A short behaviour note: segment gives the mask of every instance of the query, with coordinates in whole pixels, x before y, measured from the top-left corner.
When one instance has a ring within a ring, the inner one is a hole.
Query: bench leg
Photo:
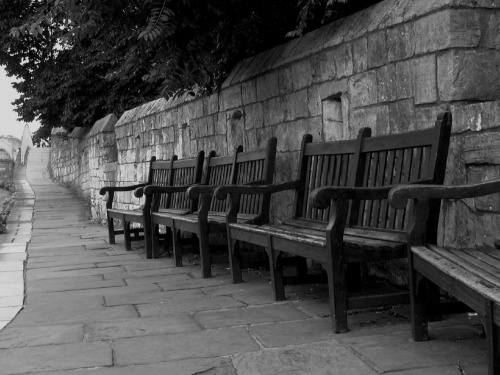
[[[115,236],[114,223],[113,218],[110,218],[108,215],[107,226],[108,226],[109,242],[111,244],[115,244],[116,242]]]
[[[304,282],[307,278],[307,259],[303,257],[297,256],[295,261],[296,261],[297,276],[298,280],[304,280]]]
[[[340,263],[338,266],[326,267],[327,271],[328,280],[329,300],[332,323],[332,328],[334,333],[344,333],[348,331],[347,316],[347,292],[345,286],[345,273],[344,268]]]
[[[268,234],[268,246],[266,247],[266,251],[268,255],[270,269],[271,283],[274,300],[279,301],[285,300],[284,280],[283,269],[281,259],[282,253],[274,251],[272,244],[272,237]]]
[[[228,242],[229,258],[230,266],[232,277],[232,283],[240,283],[243,281],[242,278],[241,259],[239,241],[230,239],[229,234],[228,235]]]
[[[123,221],[124,231],[124,237],[125,247],[127,251],[128,251],[132,250],[131,245],[130,226],[130,222]]]
[[[143,227],[144,235],[144,240],[145,244],[146,256],[147,259],[156,258],[159,256],[157,255],[155,256],[152,251],[152,241],[153,231],[150,218],[147,216],[145,217],[144,218],[144,229]]]
[[[202,271],[202,278],[209,278],[213,275],[211,273],[210,250],[209,240],[208,225],[200,225],[198,232],[199,246],[200,256]]]
[[[440,288],[435,284],[429,280],[427,280],[427,286],[426,284],[427,292],[426,291],[428,301],[427,303],[428,319],[432,322],[441,321],[440,300]]]
[[[485,327],[487,344],[487,351],[488,373],[490,375],[500,375],[500,329],[495,325],[493,320],[494,312],[494,303],[490,301],[486,301],[486,314],[484,323]]]
[[[412,270],[410,274],[410,295],[411,309],[412,335],[415,342],[428,340],[428,303],[429,297],[427,293],[429,281],[426,279],[416,271]]]
[[[179,267],[183,265],[182,262],[182,248],[179,239],[180,235],[179,231],[175,228],[175,224],[172,228],[172,234],[173,254],[176,267]]]
[[[152,256],[155,258],[159,257],[159,239],[160,241],[159,234],[159,225],[157,224],[152,224],[152,231],[151,248]]]

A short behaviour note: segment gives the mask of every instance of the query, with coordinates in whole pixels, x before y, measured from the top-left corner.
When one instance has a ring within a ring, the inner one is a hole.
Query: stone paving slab
[[[79,324],[77,325],[57,325],[49,326],[27,327],[8,327],[1,332],[0,349],[17,348],[31,346],[56,345],[60,344],[75,343],[83,342],[84,334],[84,324]]]
[[[98,275],[115,274],[123,271],[123,267],[117,266],[112,267],[101,268],[95,267],[89,268],[83,267],[79,267],[76,269],[57,269],[47,268],[34,270],[30,270],[27,274],[27,278],[28,282],[43,279],[50,279],[71,277],[75,276]]]
[[[253,352],[236,355],[233,359],[233,364],[238,375],[250,375],[254,374],[271,375],[305,374],[356,375],[374,375],[378,373],[372,369],[362,360],[347,350],[342,344],[335,340],[330,341],[296,346],[289,346],[273,349],[266,349]]]
[[[157,284],[163,290],[167,290],[162,286],[167,286],[173,284],[185,283],[191,281],[192,277],[186,273],[178,273],[180,274],[175,274],[159,276],[154,276],[142,277],[130,278],[124,279],[127,285],[133,285],[147,283],[152,283]]]
[[[98,341],[139,336],[161,335],[168,334],[185,332],[200,331],[202,329],[193,318],[192,316],[185,314],[173,314],[163,317],[159,317],[139,318],[109,321],[107,322],[91,323],[86,326],[86,341]]]
[[[122,268],[120,272],[111,273],[107,273],[103,274],[104,279],[108,280],[115,279],[124,279],[128,280],[134,278],[142,278],[160,276],[164,276],[180,274],[191,273],[191,269],[187,267],[170,267],[166,268],[161,268],[149,270],[136,271],[132,272],[126,272]]]
[[[185,360],[173,361],[143,365],[122,366],[118,367],[77,370],[69,372],[48,372],[36,373],[39,375],[60,375],[64,374],[77,375],[171,375],[193,375],[197,374],[202,375],[236,375],[231,359],[227,357],[222,358],[196,358]]]
[[[14,282],[15,283],[22,283],[23,279],[23,273],[19,272],[11,272],[5,271],[0,273],[0,285]]]
[[[1,366],[1,375],[22,374],[33,372],[61,370],[67,370],[86,367],[90,368],[98,366],[110,366],[113,364],[112,359],[112,351],[109,343],[98,342],[94,343],[85,343],[58,345],[38,346],[22,348],[4,349],[0,352]]]
[[[11,307],[0,307],[0,320],[7,320],[11,319],[20,311],[21,307],[22,306],[15,306]]]
[[[1,297],[0,300],[0,306],[5,307],[21,307],[23,306],[24,296],[22,295],[18,295],[14,296],[9,296]]]
[[[109,256],[91,256],[79,258],[65,257],[65,259],[50,261],[32,262],[28,261],[28,269],[32,269],[48,267],[54,268],[57,267],[71,266],[83,264],[96,264],[106,266],[122,265],[126,261],[136,261],[141,259],[138,255],[134,254],[129,255]]]
[[[244,328],[232,328],[230,329],[219,329],[168,335],[141,337],[115,340],[114,345],[117,365],[124,366],[122,365],[142,364],[160,362],[191,358],[201,358],[222,356],[251,351],[259,349],[259,346],[252,338]]]
[[[197,313],[193,316],[206,328],[215,328],[265,323],[276,322],[296,321],[310,318],[310,316],[298,310],[288,303],[263,306],[232,309],[220,311],[205,311]],[[302,324],[302,321],[295,323]]]
[[[485,340],[479,338],[468,329],[459,330],[454,326],[453,328],[431,331],[435,338],[425,342],[412,342],[406,332],[381,335],[341,339],[351,350],[361,356],[379,372],[388,372],[413,368],[450,365],[468,365],[486,362],[486,349]],[[439,352],[439,355],[432,355]]]
[[[28,285],[27,289],[28,293],[44,293],[55,292],[68,291],[85,290],[90,289],[95,290],[99,288],[105,288],[123,286],[127,284],[122,280],[111,280],[89,281],[83,281],[79,281],[62,283],[55,285],[41,285],[37,283],[32,286]]]

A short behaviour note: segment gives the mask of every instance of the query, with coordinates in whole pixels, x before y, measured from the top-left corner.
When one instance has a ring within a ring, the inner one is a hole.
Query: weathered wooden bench
[[[478,313],[485,327],[487,342],[488,374],[500,375],[500,250],[487,246],[482,246],[475,248],[457,248],[446,246],[437,246],[433,235],[429,235],[425,224],[431,217],[431,203],[441,199],[462,199],[500,193],[500,180],[462,186],[399,186],[390,191],[389,200],[394,207],[405,207],[408,199],[412,199],[413,207],[412,223],[409,227],[409,260],[412,334],[415,341],[428,340],[428,319],[431,312],[427,297],[430,281],[466,304]]]
[[[143,190],[146,196],[153,196],[160,193],[179,191],[187,191],[188,197],[193,200],[200,199],[197,212],[183,213],[165,212],[153,206],[151,217],[153,228],[153,249],[158,248],[158,224],[171,229],[173,236],[173,249],[176,266],[182,266],[182,253],[178,231],[192,232],[198,236],[202,271],[202,276],[206,278],[211,277],[211,268],[209,238],[210,233],[226,233],[225,221],[226,202],[211,198],[215,188],[224,184],[267,184],[272,183],[273,179],[277,140],[273,137],[268,142],[266,147],[258,150],[247,152],[242,152],[243,148],[239,146],[232,155],[207,158],[202,184],[189,187],[167,188],[155,186],[148,186]],[[252,222],[257,223],[269,221],[269,211],[270,197],[267,193],[259,196],[243,197],[241,201],[241,211],[238,217],[239,222]]]
[[[322,264],[327,273],[333,330],[337,333],[347,331],[347,310],[408,302],[408,293],[372,295],[365,298],[359,295],[347,295],[347,286],[351,290],[359,290],[359,277],[350,277],[358,274],[360,262],[387,260],[406,257],[406,234],[403,230],[407,221],[405,209],[395,210],[387,205],[387,196],[391,186],[404,182],[419,183],[431,181],[438,184],[443,182],[451,125],[451,114],[440,114],[433,129],[370,138],[370,129],[364,127],[355,140],[313,143],[310,135],[304,136],[300,156],[297,180],[273,185],[254,187],[219,187],[216,192],[218,199],[224,199],[229,193],[231,201],[227,216],[227,228],[230,258],[233,282],[242,282],[238,240],[264,246],[269,257],[272,289],[276,300],[285,299],[281,254],[286,253],[315,260]],[[277,224],[238,223],[236,219],[242,194],[269,194],[290,189],[295,189],[294,211],[292,217]],[[437,226],[437,221],[429,220],[429,226]]]
[[[114,199],[115,192],[134,191],[135,197],[142,197],[143,188],[148,185],[173,186],[197,183],[201,181],[202,168],[204,156],[204,152],[202,150],[195,159],[178,160],[176,155],[169,161],[157,161],[153,156],[150,162],[148,181],[144,183],[134,185],[114,187],[104,187],[100,189],[100,195],[108,194],[106,206],[107,208],[107,220],[109,236],[109,243],[115,244],[115,234],[124,234],[125,246],[127,250],[131,250],[131,241],[140,240],[145,240],[145,245],[147,258],[158,257],[157,251],[153,255],[152,248],[151,223],[150,216],[152,200],[146,198],[144,205],[140,208],[136,210],[117,209],[112,207]],[[158,206],[168,210],[189,210],[189,206],[186,202],[187,198],[183,199],[177,195],[173,196],[169,194],[161,194],[156,202]],[[119,230],[115,229],[114,220],[122,220],[123,230]],[[131,229],[131,223],[139,223],[141,227]],[[133,232],[134,236],[130,236]],[[139,233],[143,233],[142,237]]]

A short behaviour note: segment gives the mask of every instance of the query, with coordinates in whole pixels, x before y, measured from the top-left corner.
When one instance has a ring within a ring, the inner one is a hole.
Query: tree
[[[78,126],[89,126],[109,112],[117,113],[162,96],[180,95],[187,92],[193,95],[205,94],[217,89],[237,61],[284,42],[286,35],[295,36],[343,14],[360,8],[359,4],[353,7],[341,0],[300,0],[299,4],[286,0],[0,0],[0,65],[4,65],[8,74],[20,78],[15,87],[21,95],[15,103],[20,118],[28,122],[38,117],[42,125],[39,135],[48,134],[52,127],[62,126],[68,129]]]

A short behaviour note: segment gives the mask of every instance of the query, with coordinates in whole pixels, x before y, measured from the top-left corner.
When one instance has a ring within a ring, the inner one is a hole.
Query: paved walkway
[[[411,342],[406,308],[357,313],[349,316],[350,333],[334,336],[330,330],[326,290],[322,285],[287,287],[288,301],[276,303],[272,299],[267,275],[256,272],[248,273],[244,284],[232,285],[225,269],[211,279],[199,279],[199,266],[194,265],[176,268],[171,259],[145,260],[141,250],[126,252],[122,244],[108,245],[106,228],[89,222],[87,206],[66,188],[51,181],[46,170],[47,150],[35,149],[30,155],[27,171],[27,179],[35,195],[33,222],[26,263],[26,295],[22,311],[0,333],[0,374],[54,374],[91,375],[168,374],[177,375],[200,374],[224,375],[263,374],[344,374],[367,375],[385,373],[404,375],[437,374],[485,374],[485,340],[479,337],[480,325],[465,314],[450,317],[430,327],[434,340],[422,343]],[[13,313],[20,308],[21,263],[24,253],[4,249],[23,247],[30,237],[33,196],[28,185],[19,178],[22,194],[9,222],[9,234],[1,237],[0,254],[15,254],[0,260],[0,269],[12,273],[13,283],[5,272],[0,273],[2,290],[12,290]]]

